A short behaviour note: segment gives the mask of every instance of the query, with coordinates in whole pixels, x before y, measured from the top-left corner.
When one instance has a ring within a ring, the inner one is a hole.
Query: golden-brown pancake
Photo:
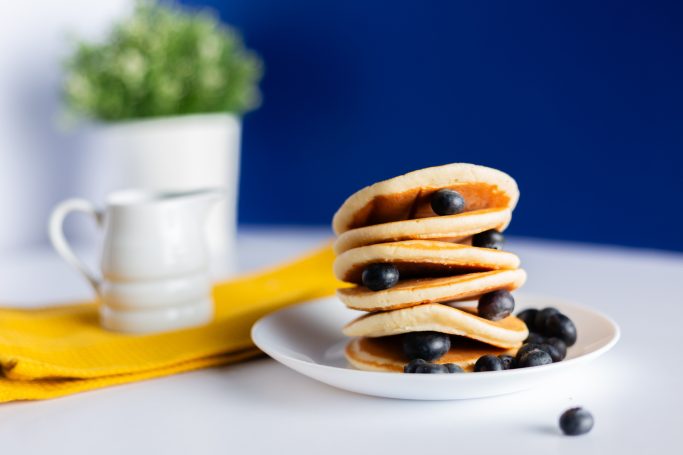
[[[431,194],[440,189],[448,188],[458,191],[465,200],[465,212],[491,208],[503,208],[513,211],[519,196],[517,184],[510,176],[498,170],[482,166],[465,163],[454,163],[419,170],[371,185],[355,193],[347,199],[333,217],[333,230],[338,234],[361,227],[397,221],[436,216],[430,205]]]
[[[343,232],[334,243],[335,254],[340,254],[350,249],[372,244],[409,240],[435,240],[453,242],[459,242],[481,232],[491,229],[502,231],[506,228],[510,221],[512,212],[509,208],[489,208],[460,213],[456,215],[438,216],[427,218],[411,219],[364,226]]]
[[[453,275],[481,271],[504,269],[516,269],[519,265],[519,258],[513,253],[492,249],[475,247],[447,242],[424,240],[412,240],[410,241],[391,242],[365,246],[345,251],[335,259],[334,266],[335,275],[339,280],[360,284],[362,272],[366,266],[375,263],[390,263],[395,265],[398,269],[402,279],[427,276],[434,277]]]
[[[350,364],[359,369],[370,371],[379,371],[402,372],[404,367],[410,360],[403,355],[400,336],[392,336],[377,338],[355,338],[349,342],[345,350],[345,355]],[[514,356],[518,352],[516,348],[509,349],[497,348],[475,341],[459,337],[453,337],[451,343],[451,350],[439,359],[433,362],[441,364],[452,363],[459,365],[466,371],[472,371],[474,365],[481,356],[489,354],[494,355],[500,355],[505,354]]]
[[[506,269],[464,274],[445,277],[408,279],[400,281],[393,287],[385,290],[373,291],[363,286],[358,286],[338,289],[337,294],[341,301],[350,308],[370,312],[391,310],[405,308],[430,303],[440,303],[471,299],[492,291],[504,289],[511,291],[521,286],[526,281],[526,272],[522,269]]]
[[[367,314],[352,321],[344,327],[343,332],[346,336],[361,337],[382,337],[411,332],[432,331],[461,336],[502,348],[518,348],[528,336],[528,329],[524,322],[514,316],[509,316],[498,321],[492,321],[476,316],[476,308],[456,308],[441,304],[426,304],[397,310]]]

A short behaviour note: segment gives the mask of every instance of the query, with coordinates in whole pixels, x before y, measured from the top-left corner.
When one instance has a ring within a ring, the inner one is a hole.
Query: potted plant
[[[111,191],[126,187],[178,191],[218,185],[227,189],[228,199],[209,221],[209,246],[212,253],[225,266],[231,258],[235,235],[241,123],[240,116],[258,106],[260,99],[258,85],[262,72],[262,64],[257,56],[245,48],[238,34],[224,25],[210,12],[185,10],[174,4],[163,4],[152,1],[139,1],[129,16],[114,26],[105,41],[97,43],[79,42],[65,64],[64,98],[70,115],[91,120],[84,136],[81,170],[76,192],[100,201]]]

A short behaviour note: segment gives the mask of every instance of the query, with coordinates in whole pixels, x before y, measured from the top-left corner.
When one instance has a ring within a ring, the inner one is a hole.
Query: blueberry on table
[[[404,366],[404,373],[414,373],[417,366],[428,363],[423,359],[418,359],[420,358],[412,360]]]
[[[558,314],[560,312],[555,308],[551,307],[547,307],[537,312],[536,316],[534,320],[534,331],[541,334],[545,334],[545,330],[546,324],[548,317],[554,314]]]
[[[459,365],[452,363],[446,363],[448,364],[444,364],[444,366],[448,371],[450,373],[460,373],[464,372],[463,367],[462,369]]]
[[[565,435],[573,436],[580,435],[587,433],[593,428],[594,422],[592,414],[588,411],[580,407],[576,407],[567,410],[560,416],[559,423],[560,428]]]
[[[543,336],[539,334],[534,332],[530,332],[527,338],[524,342],[526,343],[539,344],[543,344],[546,342],[546,338]]]
[[[427,361],[431,361],[439,359],[449,351],[451,344],[449,335],[437,332],[426,331],[424,332],[411,332],[403,335],[403,351],[408,359],[423,359]]]
[[[448,369],[444,365],[431,363],[425,363],[419,365],[415,368],[414,373],[421,374],[445,374],[449,373]]]
[[[517,314],[517,317],[524,322],[530,332],[536,332],[535,323],[535,318],[538,313],[538,309],[526,309]]]
[[[489,320],[496,321],[504,318],[510,315],[514,309],[515,302],[511,293],[506,290],[498,290],[482,295],[479,300],[478,307],[478,312],[479,316]]]
[[[565,342],[558,338],[552,337],[545,340],[544,344],[551,347],[551,351],[549,353],[553,359],[553,362],[557,362],[562,360],[566,357],[567,351],[567,346]]]
[[[517,364],[516,360],[513,356],[507,355],[499,355],[498,357],[501,361],[503,365],[503,369],[506,370],[512,369],[516,368]]]
[[[472,246],[493,249],[502,250],[504,243],[504,237],[502,233],[494,229],[492,229],[474,235],[472,239]]]
[[[474,368],[474,372],[497,371],[504,370],[504,365],[502,360],[496,356],[488,354],[481,357],[476,361]]]
[[[440,216],[453,215],[463,212],[465,208],[465,201],[462,195],[456,191],[449,189],[442,189],[435,192],[431,196],[431,205],[433,212]]]
[[[565,315],[560,313],[556,313],[549,316],[546,321],[544,333],[548,336],[558,338],[565,342],[567,346],[571,346],[576,343],[577,335],[576,328],[572,321]]]
[[[550,364],[553,362],[551,355],[547,352],[541,349],[531,349],[523,354],[518,361],[518,367],[523,368],[539,366]]]
[[[397,284],[399,280],[399,272],[395,265],[384,263],[375,263],[367,266],[362,273],[362,284],[373,291],[377,291],[391,288]]]

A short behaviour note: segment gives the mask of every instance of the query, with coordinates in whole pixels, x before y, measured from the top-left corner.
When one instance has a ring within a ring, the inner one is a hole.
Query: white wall
[[[0,251],[45,241],[45,227],[51,206],[71,193],[70,181],[77,153],[72,153],[75,145],[75,134],[64,131],[58,124],[61,111],[59,100],[60,62],[69,46],[68,36],[73,35],[93,38],[100,36],[112,19],[130,8],[131,0],[29,0],[24,2],[0,0]]]

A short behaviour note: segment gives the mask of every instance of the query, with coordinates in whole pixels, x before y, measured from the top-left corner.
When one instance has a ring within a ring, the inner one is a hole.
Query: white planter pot
[[[227,200],[216,207],[208,219],[207,234],[213,276],[221,276],[233,273],[239,169],[241,123],[236,116],[225,114],[208,114],[172,117],[119,123],[94,125],[84,136],[80,170],[75,191],[78,195],[103,204],[107,194],[113,191],[128,188],[170,191],[189,190],[210,187],[221,187],[227,190]]]

